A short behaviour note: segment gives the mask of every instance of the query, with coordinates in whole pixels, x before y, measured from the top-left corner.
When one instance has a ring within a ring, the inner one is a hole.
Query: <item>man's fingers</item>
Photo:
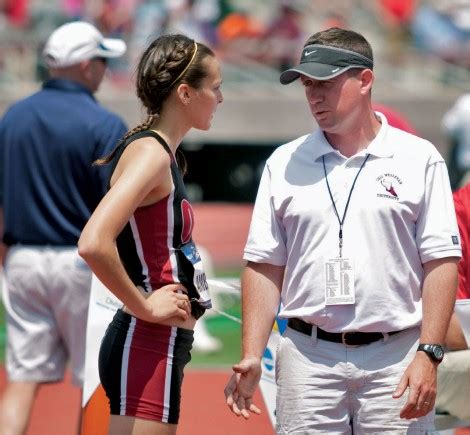
[[[247,409],[251,412],[257,414],[261,414],[261,410],[254,404],[252,403],[252,399],[247,399],[245,404],[246,404]]]
[[[419,389],[412,387],[410,387],[407,401],[403,407],[400,413],[400,417],[408,419],[416,417],[416,411],[420,412],[417,408],[419,395]]]
[[[242,415],[241,414],[241,412],[237,402],[238,401],[234,399],[232,407],[232,411],[238,416]]]
[[[248,411],[246,408],[246,403],[244,398],[243,397],[239,397],[236,403],[237,403],[237,406],[241,414],[245,419],[249,419],[250,416]]]
[[[235,373],[239,373],[241,374],[246,372],[250,369],[242,363],[237,364],[233,365],[232,369]]]
[[[406,390],[406,389],[408,385],[408,377],[405,375],[404,374],[401,378],[399,383],[395,391],[392,396],[393,398],[397,398],[401,397]]]
[[[257,405],[251,404],[249,408],[251,412],[255,413],[259,415],[262,413],[261,409],[260,409],[256,406]]]

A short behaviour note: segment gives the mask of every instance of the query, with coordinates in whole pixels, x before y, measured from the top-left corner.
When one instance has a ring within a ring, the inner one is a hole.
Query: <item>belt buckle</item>
[[[349,344],[347,342],[347,334],[352,334],[352,332],[345,332],[341,333],[341,341],[343,345],[351,347],[357,347],[360,345],[356,344],[357,345]]]

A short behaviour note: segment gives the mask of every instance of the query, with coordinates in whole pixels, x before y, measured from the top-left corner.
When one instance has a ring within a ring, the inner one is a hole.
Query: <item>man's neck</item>
[[[341,153],[344,157],[351,157],[359,153],[368,147],[371,142],[375,139],[381,127],[381,124],[379,120],[372,111],[371,114],[362,122],[352,126],[347,132],[336,133],[332,132],[324,132],[326,138],[332,147]]]

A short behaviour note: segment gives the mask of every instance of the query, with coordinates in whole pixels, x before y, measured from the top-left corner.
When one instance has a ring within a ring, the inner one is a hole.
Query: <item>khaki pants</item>
[[[277,398],[277,434],[307,435],[321,433],[330,434],[425,434],[434,429],[434,411],[419,419],[406,420],[400,418],[399,414],[407,399],[408,391],[399,399],[391,398],[404,371],[415,355],[419,337],[419,328],[414,328],[368,345],[353,347],[317,339],[315,327],[311,337],[287,328],[279,343],[276,362]]]
[[[68,361],[70,360],[74,384],[82,387],[85,357],[86,326],[92,274],[88,266],[79,256],[76,247],[27,246],[17,245],[9,248],[4,265],[3,297],[6,313],[7,339],[6,358],[6,367],[9,379],[13,381],[46,382],[54,382],[62,379]]]

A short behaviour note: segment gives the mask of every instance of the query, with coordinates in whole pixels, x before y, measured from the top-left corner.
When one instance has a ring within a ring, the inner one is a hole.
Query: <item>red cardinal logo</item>
[[[381,182],[382,186],[384,187],[386,191],[395,197],[399,197],[398,196],[394,189],[392,182],[388,180],[384,179],[382,179]]]

